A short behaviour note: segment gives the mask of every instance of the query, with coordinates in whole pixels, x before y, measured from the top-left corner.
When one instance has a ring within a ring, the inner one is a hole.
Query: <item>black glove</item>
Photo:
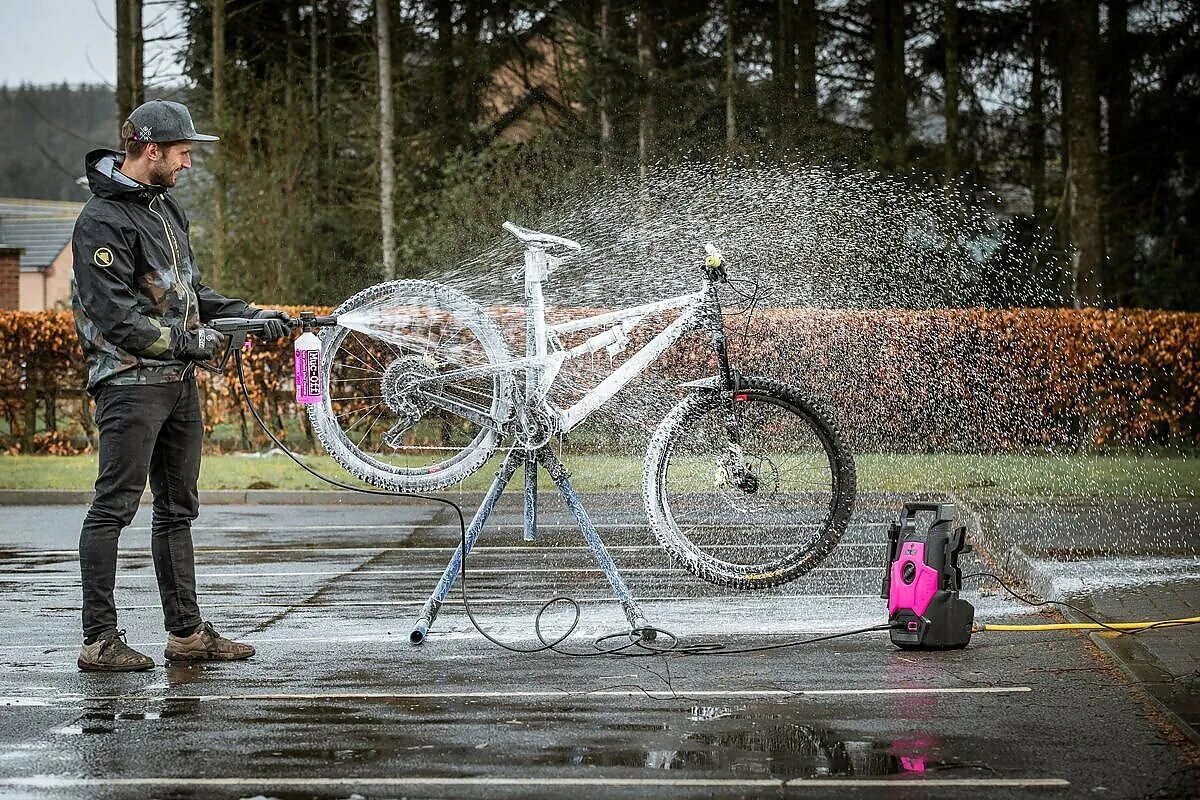
[[[286,312],[268,309],[255,309],[251,318],[258,320],[268,320],[264,327],[262,335],[264,339],[273,340],[279,340],[289,335],[291,331],[291,323],[292,319]]]
[[[184,330],[178,326],[172,329],[173,347],[176,359],[202,361],[212,359],[220,348],[223,337],[219,332],[211,328],[202,326],[194,330]]]

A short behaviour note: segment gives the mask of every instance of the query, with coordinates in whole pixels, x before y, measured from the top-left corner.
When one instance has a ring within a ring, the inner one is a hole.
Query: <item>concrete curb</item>
[[[1007,540],[985,522],[981,512],[960,498],[952,495],[953,500],[962,513],[971,539],[982,546],[1004,572],[1014,577],[1029,588],[1030,593],[1040,598],[1054,599],[1055,590],[1052,578],[1020,544]],[[1147,682],[1162,679],[1159,674],[1145,673],[1115,647],[1113,637],[1102,632],[1091,632],[1086,634],[1094,645],[1127,676],[1130,682],[1152,706],[1182,734],[1194,744],[1200,747],[1200,733],[1191,727],[1187,722],[1146,687]],[[1056,605],[1057,610],[1070,622],[1081,623],[1093,621],[1070,609]]]

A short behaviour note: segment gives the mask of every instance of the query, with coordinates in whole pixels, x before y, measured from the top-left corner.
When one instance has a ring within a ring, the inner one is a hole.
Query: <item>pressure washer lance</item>
[[[314,332],[316,328],[337,325],[337,316],[320,316],[308,311],[303,311],[298,318],[289,318],[288,323],[294,328],[300,328],[303,332],[294,342],[295,389],[297,403],[304,405],[320,403],[323,398],[321,387],[321,342]],[[269,320],[238,318],[223,318],[210,321],[208,325],[228,337],[222,356],[211,363],[200,364],[204,368],[218,374],[222,372],[232,352],[245,346],[247,335],[262,334]]]
[[[889,529],[888,567],[883,580],[881,597],[887,599],[891,642],[901,648],[929,650],[963,648],[971,638],[974,613],[973,605],[959,597],[962,577],[958,559],[961,553],[970,551],[965,527],[953,528],[955,506],[951,503],[929,503],[909,502]],[[923,512],[932,513],[935,519],[923,533],[918,530],[917,515]]]

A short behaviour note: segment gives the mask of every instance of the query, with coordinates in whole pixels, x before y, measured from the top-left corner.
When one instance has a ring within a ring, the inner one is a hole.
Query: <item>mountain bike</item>
[[[687,334],[701,333],[711,340],[718,373],[679,385],[684,395],[652,433],[642,467],[641,494],[651,531],[674,560],[693,574],[724,587],[761,588],[785,583],[810,570],[834,548],[846,528],[855,500],[855,464],[843,440],[814,405],[793,388],[771,378],[743,376],[730,360],[719,290],[729,280],[723,255],[707,243],[698,290],[678,297],[550,324],[543,286],[558,267],[582,250],[579,242],[506,223],[502,226],[524,245],[524,355],[511,357],[504,329],[482,306],[452,287],[425,280],[394,280],[364,289],[334,310],[339,324],[321,329],[323,401],[309,406],[310,422],[328,454],[348,471],[370,484],[397,491],[428,492],[454,485],[482,468],[497,451],[507,448],[503,486],[523,457],[526,468],[526,536],[535,536],[537,458],[556,475],[547,444],[572,432]],[[596,354],[623,355],[651,318],[674,317],[578,400],[561,408],[550,397],[566,363]],[[598,455],[599,468],[621,469],[622,457]]]

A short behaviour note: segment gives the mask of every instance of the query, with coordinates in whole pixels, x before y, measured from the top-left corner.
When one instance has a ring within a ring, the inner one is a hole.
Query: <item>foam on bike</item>
[[[335,309],[339,325],[321,330],[323,401],[308,407],[313,427],[328,453],[349,472],[373,485],[400,492],[428,492],[454,485],[480,469],[501,446],[535,451],[573,430],[688,334],[698,333],[710,339],[719,373],[682,384],[687,393],[654,432],[643,463],[642,498],[651,530],[679,565],[714,584],[756,589],[792,580],[818,564],[840,540],[851,515],[855,493],[854,463],[839,434],[799,390],[768,379],[742,376],[728,355],[718,287],[729,280],[720,251],[708,244],[699,287],[693,293],[558,324],[548,324],[543,286],[561,263],[581,249],[577,242],[506,223],[504,227],[526,246],[522,277],[525,285],[524,352],[519,358],[509,355],[513,338],[477,302],[448,286],[421,280],[392,281],[365,289]],[[614,356],[629,350],[626,360],[571,404],[560,408],[550,398],[566,364],[602,351]],[[662,313],[675,318],[636,349],[630,348],[631,333]]]

